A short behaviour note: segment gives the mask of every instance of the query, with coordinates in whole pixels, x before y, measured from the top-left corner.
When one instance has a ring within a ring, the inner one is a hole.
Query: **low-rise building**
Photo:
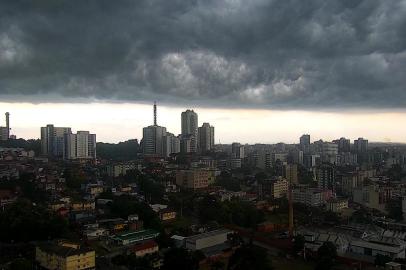
[[[195,169],[191,170],[181,170],[177,171],[176,176],[176,183],[177,185],[187,189],[196,189],[207,188],[210,183],[213,182],[213,178],[214,176],[212,172],[208,170],[204,169]]]
[[[130,231],[118,234],[111,236],[111,240],[115,243],[119,245],[124,246],[143,242],[144,241],[153,239],[159,235],[159,232],[155,231],[156,230],[146,229],[148,230]]]
[[[327,210],[330,211],[337,213],[341,212],[343,210],[348,208],[348,199],[346,198],[333,198],[327,201]]]
[[[153,240],[150,240],[136,245],[132,247],[132,250],[136,256],[137,257],[142,257],[148,254],[153,254],[158,252],[159,250],[158,244]]]
[[[190,250],[200,250],[211,247],[221,244],[223,244],[227,241],[227,237],[231,232],[230,230],[224,229],[218,229],[220,230],[216,230],[200,234],[186,238],[185,245],[186,248]]]
[[[41,268],[46,269],[53,270],[58,269],[62,270],[77,269],[95,269],[95,251],[89,248],[83,247],[79,245],[75,244],[67,243],[63,243],[53,244],[48,243],[44,244],[41,244],[36,247],[35,258],[37,263]]]
[[[296,203],[301,203],[310,206],[318,207],[319,206],[325,205],[328,200],[333,197],[332,191],[318,188],[300,187],[292,189],[292,194],[293,202]]]

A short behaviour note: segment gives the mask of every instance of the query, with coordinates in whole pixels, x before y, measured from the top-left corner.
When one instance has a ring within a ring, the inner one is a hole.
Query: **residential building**
[[[211,127],[209,123],[203,123],[202,127],[198,127],[198,144],[199,152],[203,153],[212,150],[214,147],[214,128],[212,125]]]
[[[136,245],[131,248],[131,249],[137,257],[142,257],[149,254],[153,254],[158,252],[159,250],[158,244],[153,240],[150,240]]]
[[[335,191],[336,187],[336,170],[334,165],[327,163],[323,163],[316,168],[316,178],[318,182],[318,187],[324,189],[329,189]]]
[[[289,184],[294,185],[298,184],[298,165],[296,164],[288,164],[286,165],[285,166],[285,173],[284,175]]]
[[[197,151],[197,147],[198,141],[197,143],[198,137],[198,117],[197,113],[192,110],[187,110],[181,113],[181,134],[182,136],[189,135],[190,139],[191,139],[190,152],[195,152]]]
[[[276,199],[284,197],[286,197],[288,191],[289,185],[289,181],[283,178],[279,178],[274,181],[272,181],[271,186],[271,194],[272,198]]]
[[[243,159],[245,156],[244,146],[239,143],[232,143],[232,157],[235,158]]]
[[[378,210],[382,212],[386,212],[386,205],[392,197],[392,187],[380,186],[376,184],[372,184],[370,185],[364,186],[353,190],[353,201],[362,205],[366,207]]]
[[[343,137],[340,138],[340,139],[332,141],[338,145],[338,152],[341,153],[345,153],[350,152],[351,148],[351,146],[350,139],[347,139]]]
[[[65,145],[65,151],[64,151],[66,159],[96,159],[96,135],[92,134],[88,131],[78,131],[77,134],[68,133],[64,135]]]
[[[163,139],[163,149],[164,155],[165,157],[169,157],[171,154],[175,154],[180,152],[180,139],[172,133],[166,132],[166,134]]]
[[[333,197],[332,191],[330,190],[326,190],[318,188],[301,187],[297,187],[292,189],[292,196],[293,202],[297,203],[301,203],[310,206],[312,206],[316,207],[325,205],[329,199]]]
[[[326,207],[328,211],[333,211],[331,212],[339,213],[348,208],[348,199],[346,198],[333,198],[329,200],[328,199]]]
[[[79,269],[83,270],[86,269],[95,269],[95,251],[89,248],[80,246],[80,245],[68,243],[60,243],[56,244],[44,243],[46,244],[41,244],[36,247],[35,258],[36,261],[39,266],[44,269],[54,270],[56,269],[60,270]]]
[[[299,149],[305,154],[309,154],[310,152],[310,135],[306,134],[305,134],[301,136],[300,139]]]
[[[54,127],[51,123],[45,127],[41,127],[41,148],[42,154],[58,158],[63,158],[65,155],[65,134],[71,134],[72,132],[70,127]]]
[[[215,176],[214,176],[212,171],[205,169],[194,169],[190,170],[180,170],[176,172],[176,183],[177,185],[187,189],[199,189],[208,187],[210,183],[214,182]]]
[[[10,137],[10,127],[9,116],[10,116],[9,112],[7,112],[5,113],[6,119],[6,126],[4,127],[0,127],[0,141],[4,141],[9,139]]]

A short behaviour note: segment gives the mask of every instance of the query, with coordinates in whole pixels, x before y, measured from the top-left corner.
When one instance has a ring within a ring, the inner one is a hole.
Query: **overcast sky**
[[[160,124],[170,127],[175,134],[180,131],[180,112],[187,108],[195,108],[199,113],[199,122],[209,121],[217,128],[216,141],[268,142],[293,141],[303,132],[313,132],[314,138],[331,139],[342,136],[355,137],[364,136],[376,141],[406,141],[406,133],[403,127],[406,120],[406,0],[400,0],[177,0],[89,0],[83,1],[61,0],[0,0],[0,108],[11,111],[14,134],[20,137],[39,137],[39,125],[52,123],[97,131],[99,138],[105,141],[118,141],[140,136],[142,125],[151,123],[151,103],[156,99],[165,113]]]

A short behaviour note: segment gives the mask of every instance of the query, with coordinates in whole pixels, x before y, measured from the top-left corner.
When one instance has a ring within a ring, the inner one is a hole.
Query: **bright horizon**
[[[187,109],[194,109],[198,114],[200,127],[204,122],[208,122],[215,127],[215,144],[222,143],[227,144],[235,142],[254,144],[255,143],[298,143],[301,134],[310,134],[312,141],[321,139],[327,141],[344,137],[353,140],[361,136],[372,142],[391,142],[406,143],[406,127],[398,123],[406,123],[406,111],[354,111],[332,112],[293,110],[285,111],[281,110],[208,108],[192,107],[181,107],[158,104],[158,124],[166,127],[168,132],[179,134],[181,125],[180,116],[181,112]],[[152,105],[127,103],[42,103],[38,104],[24,103],[0,103],[2,119],[0,125],[5,126],[4,112],[10,112],[11,132],[19,138],[34,139],[40,137],[40,127],[50,124],[69,127],[75,132],[79,130],[87,130],[96,134],[98,142],[116,143],[130,139],[142,139],[142,128],[152,124],[153,120],[153,114]]]

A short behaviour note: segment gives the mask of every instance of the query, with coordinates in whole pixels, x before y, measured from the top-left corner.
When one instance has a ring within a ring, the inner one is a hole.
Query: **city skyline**
[[[176,135],[181,134],[181,112],[187,109],[193,109],[199,114],[199,118],[216,127],[216,144],[237,142],[246,143],[297,143],[300,136],[307,133],[311,134],[312,141],[320,139],[330,141],[343,137],[353,140],[362,137],[368,138],[371,142],[393,142],[404,143],[403,135],[406,131],[402,126],[397,125],[398,122],[406,121],[406,114],[402,112],[393,113],[383,112],[366,113],[358,112],[354,115],[334,112],[281,111],[259,110],[216,109],[208,108],[182,108],[166,106],[159,103],[158,124],[164,126]],[[153,124],[152,104],[107,104],[103,103],[81,104],[43,104],[39,105],[25,104],[18,104],[8,105],[2,102],[0,106],[11,113],[11,133],[23,138],[39,138],[38,128],[47,124],[54,124],[58,126],[70,126],[76,130],[91,130],[98,134],[98,141],[114,143],[131,139],[142,139],[142,127]],[[255,129],[241,129],[240,125],[251,125],[255,123]],[[393,121],[387,121],[388,117]]]

